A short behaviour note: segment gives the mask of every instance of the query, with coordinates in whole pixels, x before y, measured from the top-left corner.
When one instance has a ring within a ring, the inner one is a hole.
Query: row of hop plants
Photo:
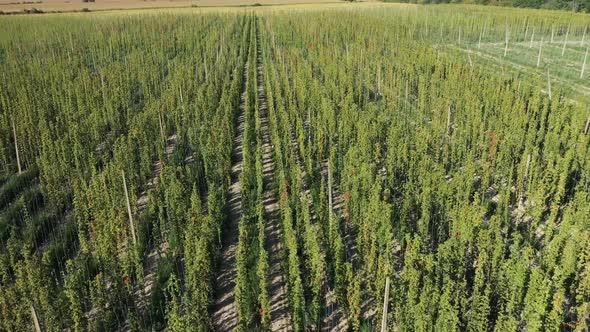
[[[276,44],[274,56],[278,67],[288,68],[287,82],[295,91],[290,95],[295,106],[287,111],[290,116],[310,123],[298,136],[300,145],[317,172],[322,169],[318,161],[329,158],[344,201],[343,223],[350,223],[360,262],[356,275],[363,276],[361,300],[341,304],[348,309],[353,328],[360,328],[364,314],[371,309],[361,305],[367,301],[377,312],[368,323],[380,314],[386,275],[392,277],[392,293],[388,323],[404,330],[427,329],[516,329],[523,324],[532,330],[568,327],[583,331],[588,308],[584,304],[588,295],[582,286],[588,276],[575,268],[587,264],[587,256],[579,243],[585,243],[586,223],[575,217],[587,214],[588,135],[583,130],[588,116],[582,105],[568,102],[568,96],[558,89],[550,96],[543,91],[545,81],[522,82],[516,74],[491,73],[467,65],[455,55],[438,52],[430,41],[409,39],[406,23],[378,18],[399,14],[379,12],[331,13],[321,12],[301,16],[276,13],[268,17],[268,38]],[[347,268],[335,269],[336,280],[344,280],[349,294],[356,294],[356,280],[345,277]],[[315,177],[316,185],[321,187],[322,177]],[[567,253],[567,258],[555,256],[556,252]]]
[[[194,259],[211,266],[220,245],[215,239],[224,218],[226,183],[229,176],[230,153],[218,153],[232,144],[232,139],[218,140],[231,135],[232,127],[216,125],[234,122],[241,81],[236,74],[245,57],[240,55],[243,17],[227,15],[180,16],[163,23],[159,15],[139,15],[123,19],[117,16],[65,21],[58,18],[43,18],[44,29],[26,26],[26,18],[11,20],[8,29],[26,31],[16,49],[5,48],[16,42],[3,40],[5,79],[11,82],[2,95],[3,123],[14,120],[24,169],[38,169],[43,198],[56,210],[68,211],[64,226],[54,225],[56,236],[49,237],[50,242],[31,255],[31,248],[18,237],[11,238],[3,253],[3,277],[1,287],[4,308],[12,308],[2,312],[4,328],[11,330],[27,329],[31,322],[29,304],[33,304],[44,328],[110,328],[130,323],[139,326],[166,324],[164,306],[147,320],[140,317],[132,294],[143,278],[142,261],[154,242],[169,243],[172,261],[182,260],[184,234],[192,219],[206,220],[198,237],[189,240],[203,242],[204,246],[185,243],[189,251],[196,246],[206,250]],[[159,230],[150,232],[142,217],[138,222],[137,198],[153,175],[154,163],[158,159],[172,165],[164,167],[155,198],[147,205],[164,207],[152,220]],[[141,241],[137,249],[132,243],[121,173],[125,171],[132,209]],[[187,302],[203,293],[207,299],[212,296],[212,283],[195,283],[195,278],[181,279],[190,291],[179,295]],[[162,293],[169,275],[186,276],[182,267],[166,271],[168,264],[163,264],[158,280]],[[166,159],[166,139],[173,134],[177,137],[175,151],[170,159]],[[207,327],[207,310],[201,310],[189,318]],[[30,278],[8,272],[22,266],[23,273],[38,265]],[[162,40],[155,37],[154,31],[167,31],[176,38]],[[194,206],[187,215],[177,213],[183,205]],[[191,200],[176,195],[180,192],[193,193]],[[42,43],[31,36],[35,35],[48,37]],[[206,206],[208,213],[199,213],[199,205]],[[213,48],[208,40],[223,41]],[[17,58],[15,51],[30,46]],[[47,291],[41,292],[37,285],[46,284]],[[15,164],[6,153],[7,165]],[[205,202],[199,202],[195,196],[205,197]],[[216,128],[215,133],[205,135],[211,128]],[[190,155],[195,162],[184,161]],[[108,34],[114,28],[119,34]],[[20,298],[31,298],[25,304]],[[26,173],[16,178],[25,180]],[[23,86],[19,91],[10,87]]]
[[[235,297],[240,329],[247,330],[262,323],[262,313],[260,300],[258,296],[264,288],[260,288],[265,277],[259,274],[257,267],[258,261],[262,258],[264,247],[259,244],[264,242],[264,233],[259,232],[259,221],[262,217],[263,211],[261,207],[263,187],[262,177],[261,160],[262,155],[260,137],[260,115],[258,107],[257,84],[257,64],[256,59],[257,47],[256,20],[252,17],[249,23],[248,32],[249,36],[248,59],[247,65],[244,69],[246,73],[244,112],[244,124],[242,146],[242,171],[239,179],[241,191],[242,213],[238,226],[239,233],[236,254],[236,266]]]
[[[310,183],[314,173],[314,168],[320,164],[314,164],[307,151],[310,141],[303,128],[309,120],[309,114],[303,109],[294,108],[293,92],[287,82],[285,68],[281,64],[282,58],[271,61],[271,55],[275,50],[272,41],[272,29],[265,20],[264,58],[265,82],[273,147],[277,150],[275,161],[277,165],[281,165],[279,173],[283,176],[277,184],[282,188],[282,193],[285,239],[285,246],[290,254],[288,267],[289,284],[293,292],[290,296],[294,322],[299,329],[316,329],[321,327],[326,311],[329,274],[327,261],[331,255],[328,244],[328,225],[319,212],[322,211],[319,187]],[[316,218],[312,221],[312,213]],[[299,253],[299,258],[294,258]]]

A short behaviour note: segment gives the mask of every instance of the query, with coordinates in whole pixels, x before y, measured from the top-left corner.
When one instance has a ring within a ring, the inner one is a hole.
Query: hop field
[[[350,331],[588,331],[590,320],[590,15],[560,12],[456,5],[425,6],[370,3],[169,9],[0,17],[0,326],[0,330],[11,331]]]

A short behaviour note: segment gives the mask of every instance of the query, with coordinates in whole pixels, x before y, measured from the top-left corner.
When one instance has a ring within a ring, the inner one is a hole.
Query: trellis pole
[[[583,78],[584,73],[585,69],[585,67],[587,59],[590,46],[587,46],[584,58],[582,65],[580,76],[580,78]]]
[[[508,28],[509,27],[506,27],[505,38],[505,42],[504,57],[506,57],[508,49],[509,38],[508,33],[509,35]]]
[[[36,332],[41,332],[41,329],[39,321],[35,310],[33,305],[31,304],[30,306],[31,314],[35,328]]]
[[[382,321],[381,332],[387,332],[387,313],[388,309],[389,295],[390,279],[388,276],[386,279],[385,296],[384,294],[383,312]]]
[[[566,31],[566,34],[562,48],[562,58],[564,55],[566,46],[568,39],[570,27],[568,24],[568,27]]]
[[[451,124],[451,108],[449,105],[447,115],[447,129],[446,127],[447,136],[451,135],[450,134]]]
[[[208,80],[208,75],[207,62],[207,58],[205,53],[204,55],[204,68],[205,78],[205,82],[209,81]]]
[[[330,161],[328,160],[328,194],[329,214],[329,219],[331,223],[333,212],[333,202],[332,183],[332,176],[331,172]]]
[[[483,28],[480,32],[478,42],[478,50],[480,50],[481,46],[481,40],[483,32]]]
[[[122,171],[123,182],[125,195],[126,197],[126,203],[127,207],[130,226],[131,233],[133,242],[135,247],[137,245],[136,241],[135,230],[130,203],[127,186],[126,184],[126,180],[124,171]]]
[[[520,205],[524,204],[524,199],[525,193],[527,189],[528,180],[529,174],[529,170],[531,161],[531,157],[530,152],[527,156],[524,178],[523,179],[523,183],[522,192],[520,193],[519,204]]]
[[[408,88],[409,90],[408,85],[408,80],[406,80],[405,91],[405,104],[407,105],[409,103],[408,100],[408,92],[409,94]]]
[[[22,170],[20,160],[19,150],[18,145],[18,141],[16,131],[16,125],[13,119],[12,121],[13,133],[15,144],[16,159],[17,163],[18,171],[19,176],[22,172]]]
[[[163,123],[161,114],[158,110],[158,115],[160,131],[160,135],[162,140],[164,144],[166,144],[166,140],[165,139]]]
[[[549,100],[552,100],[552,95],[551,84],[549,70],[548,68],[547,73],[547,78],[548,90]]]
[[[537,66],[537,69],[540,65],[541,57],[543,42],[543,38],[541,38],[540,43],[538,55],[536,68]]]
[[[379,66],[377,70],[377,88],[379,95],[381,92],[381,66]]]
[[[184,103],[182,89],[182,84],[179,88],[180,97],[181,105],[182,110],[184,111]]]

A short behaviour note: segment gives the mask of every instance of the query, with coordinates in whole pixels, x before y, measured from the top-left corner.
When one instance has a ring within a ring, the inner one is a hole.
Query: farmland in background
[[[9,13],[16,13],[31,12],[35,9],[41,12],[49,13],[54,12],[106,11],[111,10],[134,9],[175,8],[220,7],[228,6],[233,7],[268,6],[303,4],[315,5],[341,2],[341,0],[0,0],[0,12]]]
[[[587,14],[456,5],[427,6],[367,3],[170,9],[0,17],[0,330],[139,331],[251,331],[266,330],[319,331],[376,330],[384,324],[390,331],[586,331],[590,323],[590,95],[590,18]]]

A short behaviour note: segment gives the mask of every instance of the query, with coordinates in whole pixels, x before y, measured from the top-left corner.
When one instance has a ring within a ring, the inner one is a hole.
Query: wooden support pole
[[[209,81],[208,80],[208,76],[207,63],[207,59],[205,54],[204,56],[204,68],[205,78],[205,82]]]
[[[541,38],[540,43],[538,55],[536,68],[537,67],[538,68],[540,66],[542,50],[543,42],[543,38]]]
[[[310,147],[311,147],[311,111],[311,107],[308,108],[307,121],[307,146]],[[311,159],[309,159],[309,163],[311,163]],[[261,89],[263,89],[262,87]]]
[[[533,27],[531,35],[531,38],[529,48],[532,48],[533,47],[534,35],[534,31],[535,33],[534,27]]]
[[[549,100],[552,100],[552,96],[551,83],[549,71],[549,68],[547,71],[547,76],[548,90]]]
[[[160,131],[161,138],[164,144],[166,144],[166,141],[164,131],[163,123],[161,114],[158,110],[158,115]]]
[[[101,71],[100,75],[101,83],[101,90],[103,102],[104,106],[105,105],[107,104],[106,97],[106,92],[105,87],[104,76]]]
[[[520,195],[519,203],[520,205],[524,204],[524,198],[527,186],[528,179],[530,166],[531,161],[531,157],[530,152],[527,156],[526,166],[525,168],[525,172],[523,180],[523,184],[522,191]]]
[[[480,50],[481,46],[481,41],[483,32],[483,28],[480,32],[478,42],[478,50]]]
[[[35,328],[36,332],[41,332],[41,329],[39,321],[35,310],[33,305],[31,304],[30,306],[31,314]]]
[[[584,135],[587,135],[589,131],[590,127],[590,115],[586,123],[584,131]]]
[[[551,43],[555,42],[554,41],[554,27],[552,24],[551,33]]]
[[[585,68],[587,59],[590,46],[587,46],[584,58],[582,65],[580,76],[580,79],[582,79],[585,71]]]
[[[451,108],[449,105],[448,109],[447,118],[447,126],[446,130],[447,136],[450,135],[451,123]]]
[[[380,65],[377,69],[377,91],[380,95],[381,91],[381,69]]]
[[[408,103],[409,86],[408,88],[409,81],[407,80],[406,80],[405,91],[405,102],[406,106]]]
[[[528,178],[528,175],[531,161],[531,157],[530,152],[527,156],[527,159],[525,171],[525,177],[524,175],[525,182]]]
[[[21,164],[20,161],[20,156],[19,152],[18,141],[16,131],[16,125],[14,120],[12,120],[13,133],[15,145],[16,158],[18,170],[18,172],[19,176],[22,172]]]
[[[505,42],[504,57],[506,57],[508,49],[509,37],[508,27],[506,27],[505,38]]]
[[[182,110],[184,111],[184,103],[182,89],[182,84],[179,88],[180,98]]]
[[[328,160],[328,195],[329,215],[329,219],[330,223],[332,221],[333,213],[333,201],[332,182],[332,177],[330,163],[329,158]]]
[[[387,315],[388,309],[389,295],[390,279],[388,276],[386,279],[385,296],[384,294],[383,312],[381,328],[381,332],[387,332]]]
[[[122,171],[123,182],[125,195],[126,197],[126,201],[129,219],[130,227],[132,238],[135,247],[137,245],[136,241],[135,230],[130,203],[127,186],[126,184],[126,180],[124,171]]]
[[[565,37],[564,42],[562,48],[562,54],[561,52],[562,57],[564,56],[565,52],[565,50],[568,39],[570,27],[568,24],[568,26]]]

